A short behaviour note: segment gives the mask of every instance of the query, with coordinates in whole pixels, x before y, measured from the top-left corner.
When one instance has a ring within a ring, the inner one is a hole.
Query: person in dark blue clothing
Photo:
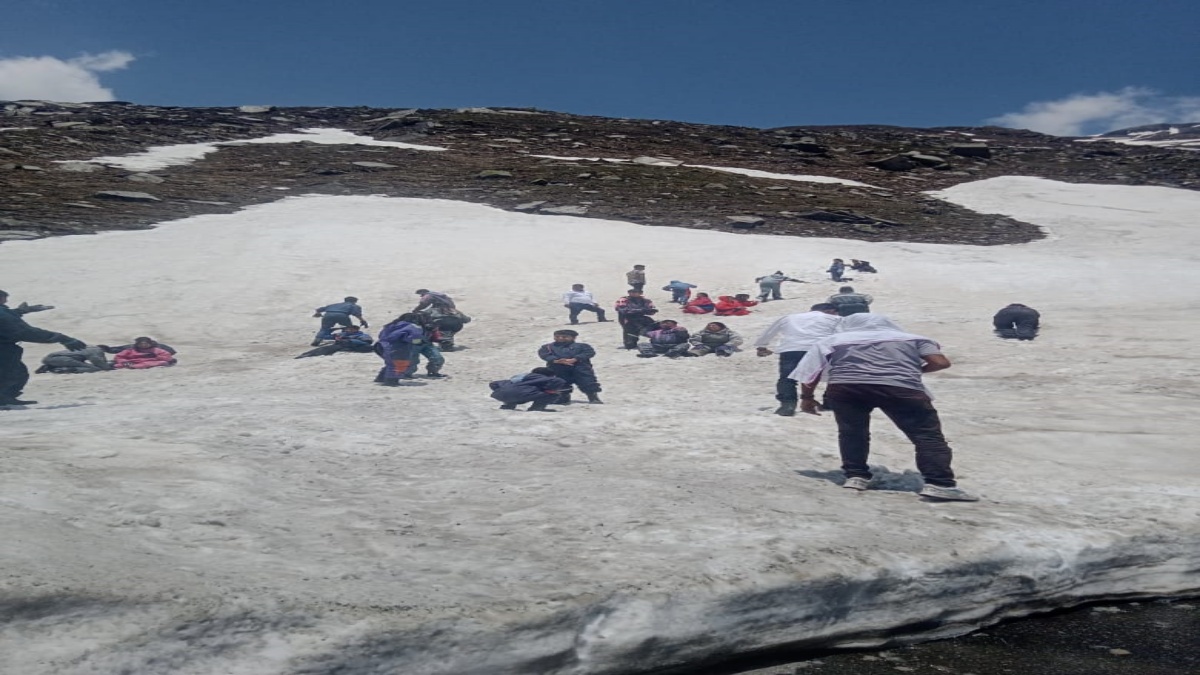
[[[538,357],[545,361],[549,370],[568,384],[577,386],[587,397],[589,404],[603,404],[598,395],[601,390],[590,359],[595,356],[595,349],[588,344],[576,342],[578,332],[568,329],[553,332],[554,342],[542,345],[538,351]],[[570,404],[572,388],[568,385],[555,402],[562,405]]]
[[[430,378],[443,378],[448,377],[440,372],[446,360],[438,346],[441,336],[440,331],[434,319],[424,313],[411,312],[403,315],[400,318],[420,327],[424,333],[424,341],[418,345],[414,345],[412,357],[409,367],[402,375],[403,379],[411,379],[419,366],[421,356],[426,357],[426,375]]]
[[[371,336],[357,326],[352,325],[344,328],[335,329],[332,334],[333,342],[308,351],[294,358],[297,359],[310,357],[330,355],[342,351],[366,353],[372,352],[374,342]]]
[[[400,380],[410,365],[415,349],[424,344],[425,336],[423,329],[419,326],[406,320],[402,316],[384,326],[380,331],[379,338],[374,350],[383,359],[384,364],[374,381],[385,386],[401,386]]]
[[[497,380],[488,384],[492,390],[491,397],[501,402],[500,408],[506,410],[515,410],[518,405],[531,402],[528,411],[557,412],[546,407],[557,400],[561,392],[570,388],[567,382],[556,376],[549,367],[534,368],[530,373],[523,373],[506,380]]]
[[[369,323],[362,317],[362,309],[357,303],[359,298],[348,296],[340,303],[336,303],[315,309],[314,316],[322,319],[321,326],[312,343],[314,347],[319,346],[323,341],[333,339],[332,329],[336,326],[347,327],[353,325],[352,318],[356,318],[363,328],[369,328]]]
[[[81,341],[62,334],[34,327],[26,323],[21,317],[25,312],[7,307],[8,294],[0,290],[0,407],[10,406],[33,405],[36,401],[20,400],[19,396],[30,377],[28,370],[22,361],[23,348],[17,343],[24,342],[47,343],[59,342],[68,350],[83,350],[87,345]]]
[[[827,271],[831,275],[831,279],[838,282],[843,281],[843,276],[845,268],[846,267],[843,259],[835,258]]]

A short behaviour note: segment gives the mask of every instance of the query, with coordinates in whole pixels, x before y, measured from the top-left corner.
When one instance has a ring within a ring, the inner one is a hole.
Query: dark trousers
[[[0,343],[0,405],[4,401],[18,398],[30,377],[28,370],[22,361],[23,348],[16,343]]]
[[[995,331],[998,336],[1006,339],[1033,340],[1037,335],[1039,326],[1037,320],[1032,321],[1019,321],[1006,326],[1002,324],[995,326]]]
[[[620,316],[619,321],[623,331],[623,340],[625,349],[636,349],[639,340],[643,331],[651,327],[656,324],[655,320],[648,316],[640,315],[633,315],[629,316]]]
[[[759,297],[761,301],[767,301],[770,299],[779,300],[783,299],[781,292],[781,283],[773,283],[771,284],[760,284],[760,290]]]
[[[858,384],[829,384],[825,393],[824,406],[833,411],[838,429],[838,438],[843,470],[846,477],[872,478],[867,463],[870,446],[870,414],[876,408],[881,409],[915,446],[917,467],[927,484],[945,487],[956,487],[955,477],[951,468],[952,452],[943,435],[938,414],[927,395],[922,391],[886,385]]]
[[[779,373],[776,385],[776,399],[782,402],[798,402],[797,382],[789,377],[807,352],[802,351],[779,352]]]
[[[321,327],[316,336],[323,339],[332,339],[332,329],[336,326],[348,326],[352,325],[351,318],[348,314],[336,312],[325,312],[321,318]]]
[[[573,366],[564,364],[548,363],[547,367],[554,371],[554,375],[573,385],[578,387],[580,391],[586,394],[598,393],[602,390],[591,364],[577,364]],[[572,390],[568,389],[565,393],[568,397]]]
[[[580,303],[569,303],[569,319],[570,323],[574,324],[578,323],[579,314],[583,311],[596,312],[598,321],[606,321],[605,311],[597,305],[591,305]]]
[[[641,282],[637,283],[629,283],[629,290],[635,290],[640,291],[644,290],[645,282]]]

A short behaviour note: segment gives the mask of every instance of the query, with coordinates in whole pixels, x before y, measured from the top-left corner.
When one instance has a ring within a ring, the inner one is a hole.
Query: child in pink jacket
[[[113,365],[113,369],[143,369],[164,366],[170,366],[175,365],[176,359],[171,353],[157,346],[153,340],[147,337],[140,337],[135,340],[134,346],[115,354]]]

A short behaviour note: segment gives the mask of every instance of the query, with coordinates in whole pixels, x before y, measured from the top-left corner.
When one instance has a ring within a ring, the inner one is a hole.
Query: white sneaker
[[[846,479],[842,486],[844,488],[861,491],[868,490],[870,481],[868,479],[860,477],[851,477]]]
[[[926,484],[919,493],[920,496],[939,500],[972,502],[979,501],[979,497],[971,494],[957,487],[944,487],[928,484]]]

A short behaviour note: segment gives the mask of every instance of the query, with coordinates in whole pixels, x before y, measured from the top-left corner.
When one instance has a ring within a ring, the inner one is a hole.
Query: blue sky
[[[0,34],[0,99],[126,100],[138,103],[192,106],[256,104],[409,107],[519,106],[605,116],[665,119],[762,127],[829,124],[888,124],[917,127],[982,125],[988,121],[1064,134],[1090,133],[1157,121],[1200,121],[1200,3],[1195,0],[818,0],[655,0],[561,1],[247,0],[114,0],[106,3],[77,0],[9,0]]]

